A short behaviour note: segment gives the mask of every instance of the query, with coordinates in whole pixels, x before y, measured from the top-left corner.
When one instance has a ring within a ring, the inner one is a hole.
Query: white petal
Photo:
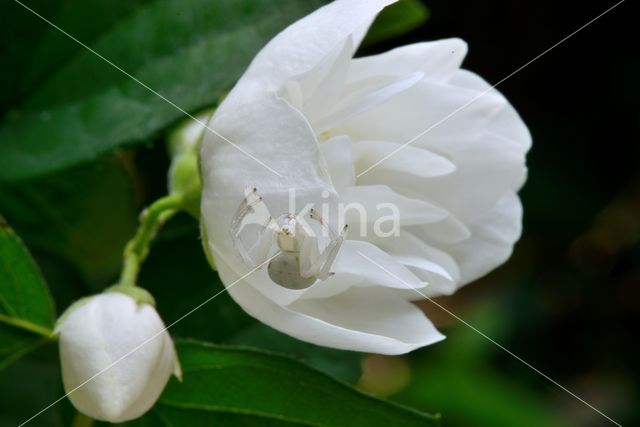
[[[409,289],[422,288],[426,286],[419,278],[395,259],[371,243],[363,241],[353,240],[345,241],[335,264],[334,271],[337,273],[349,273],[355,275],[360,275],[364,280],[362,286],[368,286],[377,285],[388,288]]]
[[[359,272],[353,273],[345,271],[336,271],[334,263],[333,275],[323,281],[319,281],[303,291],[295,301],[299,299],[306,299],[329,298],[341,293],[345,292],[355,286],[375,286],[375,283],[366,282],[366,279]]]
[[[377,16],[371,16],[370,18],[361,24],[358,28],[353,31],[352,35],[354,46],[354,53],[358,49],[365,37],[369,29],[375,20]],[[396,0],[392,0],[395,2]]]
[[[346,222],[356,233],[359,229],[360,217],[362,213],[366,213],[365,221],[370,225],[390,214],[389,210],[384,208],[386,203],[394,206],[398,213],[398,223],[403,226],[431,223],[440,221],[448,216],[448,212],[428,202],[400,195],[387,186],[381,185],[348,186],[340,195],[342,201],[345,206]],[[356,207],[360,207],[365,210],[361,213]],[[353,208],[347,209],[352,204]]]
[[[347,136],[337,136],[320,143],[320,150],[325,159],[332,183],[334,187],[339,194],[347,187],[352,186],[355,182],[355,173],[352,155],[352,143]]]
[[[383,141],[360,141],[353,145],[354,155],[357,159],[356,170],[360,173],[373,166],[373,168],[359,178],[359,184],[372,183],[370,184],[391,182],[376,175],[391,171],[395,174],[411,174],[414,181],[417,178],[431,178],[451,174],[457,167],[446,158],[431,151],[410,145],[405,146],[395,143]]]
[[[472,135],[486,128],[488,122],[494,118],[505,105],[504,97],[491,93],[483,94],[475,90],[430,81],[425,78],[416,84],[409,90],[401,92],[386,102],[344,122],[342,126],[348,131],[353,140],[384,140],[399,143],[405,143],[423,134],[414,144],[429,147],[432,141],[445,141],[467,135]]]
[[[441,221],[433,223],[421,225],[417,231],[420,236],[424,237],[424,240],[440,243],[458,243],[467,239],[471,236],[471,232],[467,226],[463,222],[456,218],[453,214],[450,214]]]
[[[164,334],[157,338],[163,345],[161,353],[151,371],[146,388],[149,390],[157,390],[157,393],[142,393],[138,398],[121,417],[123,419],[134,419],[143,415],[157,401],[167,382],[166,372],[175,372],[177,361],[173,342],[169,334]]]
[[[296,76],[293,81],[298,83],[300,92],[301,102],[299,108],[310,122],[313,123],[320,117],[326,114],[338,102],[341,91],[342,92],[347,72],[349,68],[353,53],[353,42],[349,36],[342,46],[338,46],[335,52],[332,52],[313,69],[300,76]]]
[[[472,233],[471,239],[459,244],[443,246],[453,257],[460,267],[461,275],[459,286],[463,285],[483,276],[506,261],[512,253],[513,246],[520,236],[522,227],[522,207],[518,196],[513,192],[508,192],[498,200],[494,207],[470,226]]]
[[[315,122],[311,116],[311,121],[317,133],[332,129],[350,118],[358,115],[383,103],[397,94],[409,89],[423,78],[424,73],[411,73],[403,76],[383,76],[373,77],[345,87],[345,91],[340,99],[331,109],[327,108],[325,111],[326,115]]]
[[[348,350],[386,354],[401,354],[438,341],[444,338],[419,309],[390,292],[383,294],[366,289],[362,294],[344,293],[340,299],[331,298],[320,300],[298,301],[299,307],[277,305],[250,286],[242,281],[226,288],[233,299],[251,315],[266,324],[282,332],[299,339],[319,345]],[[232,283],[239,277],[233,273],[225,263],[217,263],[221,277],[225,283]],[[321,305],[307,313],[305,310],[323,301],[328,305]],[[355,317],[360,318],[360,324],[353,324],[348,320]]]
[[[351,82],[379,75],[397,74],[401,75],[418,71],[424,72],[427,79],[435,81],[448,81],[459,67],[467,52],[467,43],[460,39],[453,38],[435,41],[418,43],[402,46],[381,54],[354,59],[349,72],[348,81]]]
[[[354,289],[329,299],[315,300],[300,300],[289,307],[302,315],[312,316],[314,320],[321,321],[337,329],[342,329],[346,334],[336,343],[336,335],[329,330],[314,337],[317,344],[352,350],[388,354],[402,354],[417,348],[437,342],[445,338],[418,308],[387,289],[377,288],[373,289]]]
[[[288,27],[271,40],[256,56],[243,78],[261,78],[272,87],[278,87],[291,78],[311,70],[337,47],[342,45],[349,36],[354,37],[354,48],[358,45],[364,27],[370,24],[380,10],[396,0],[337,0],[319,9]]]
[[[428,194],[433,200],[454,214],[456,218],[467,224],[487,212],[506,191],[514,191],[520,188],[526,177],[525,152],[519,144],[494,134],[486,133],[480,133],[474,139],[453,141],[442,145],[447,147],[447,154],[451,157],[457,168],[455,173],[440,178],[436,181],[425,181],[423,187],[424,194]]]
[[[423,296],[432,297],[452,293],[457,289],[456,285],[460,277],[460,271],[454,259],[446,253],[429,245],[408,231],[403,229],[398,237],[382,239],[377,245],[392,256],[399,262],[408,267],[429,284],[425,289],[420,289],[421,294],[405,292],[406,297],[413,300],[419,299]]]
[[[521,144],[526,151],[531,147],[531,136],[529,130],[513,107],[505,99],[506,105],[495,119],[491,128],[496,133],[506,138],[511,139]],[[490,90],[490,93],[502,95],[496,89],[492,89],[490,84],[476,74],[467,70],[460,70],[457,71],[450,84],[477,90],[483,92]]]

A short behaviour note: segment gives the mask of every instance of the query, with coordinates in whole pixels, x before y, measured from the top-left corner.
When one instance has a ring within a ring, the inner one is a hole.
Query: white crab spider
[[[286,288],[301,289],[310,286],[317,280],[325,280],[333,274],[330,269],[337,256],[347,230],[346,224],[340,234],[334,231],[316,210],[312,209],[295,213],[286,213],[274,219],[254,187],[245,196],[232,220],[231,233],[235,249],[248,267],[252,269],[268,261],[275,246],[279,251],[268,264],[267,268],[269,276],[274,282]],[[327,234],[330,240],[320,252],[320,243],[312,229],[302,219],[307,213],[309,218],[319,223],[323,232]],[[258,225],[257,240],[248,250],[241,238],[242,231],[249,224]]]

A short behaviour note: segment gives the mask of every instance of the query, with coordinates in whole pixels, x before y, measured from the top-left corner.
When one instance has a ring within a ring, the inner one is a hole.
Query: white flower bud
[[[132,297],[116,292],[109,292],[88,298],[70,309],[61,319],[57,328],[60,337],[59,346],[64,387],[76,409],[95,419],[113,422],[122,422],[139,417],[151,408],[163,390],[172,372],[179,376],[179,367],[173,343],[160,317],[152,306],[144,303],[138,305]]]

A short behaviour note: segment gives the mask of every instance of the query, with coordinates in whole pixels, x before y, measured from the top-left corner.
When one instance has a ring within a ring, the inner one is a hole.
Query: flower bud
[[[214,111],[206,110],[194,117],[190,117],[178,125],[169,135],[168,139],[171,164],[168,174],[169,193],[182,195],[184,209],[195,217],[199,218],[202,187],[200,175],[198,154],[200,141],[206,128],[206,123]]]
[[[138,304],[132,297],[116,292],[109,292],[84,299],[70,308],[60,320],[56,329],[59,334],[59,346],[63,379],[65,390],[76,409],[93,418],[111,422],[123,422],[139,417],[151,408],[163,390],[172,372],[179,377],[180,371],[173,343],[160,317],[151,305],[144,303]]]

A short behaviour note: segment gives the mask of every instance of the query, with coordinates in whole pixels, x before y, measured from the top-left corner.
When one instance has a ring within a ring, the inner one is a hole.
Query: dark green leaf
[[[379,14],[363,42],[364,45],[369,45],[401,35],[418,27],[428,19],[429,15],[429,11],[425,5],[419,0],[400,0],[400,1],[387,7]]]
[[[239,77],[257,51],[283,27],[317,7],[322,2],[305,0],[283,0],[276,2],[268,0],[157,0],[142,4],[129,14],[106,25],[102,20],[100,37],[88,42],[99,53],[184,110],[192,112],[211,104]],[[7,113],[0,128],[0,180],[24,179],[93,159],[124,144],[144,141],[184,115],[181,111],[91,53],[75,45],[76,52],[66,62],[47,74],[48,78],[31,91],[30,98]],[[96,11],[88,6],[73,14],[74,21],[93,22]],[[57,22],[57,16],[54,12],[47,17]],[[71,31],[79,25],[68,24]],[[32,48],[41,52],[41,46]],[[19,33],[10,38],[20,38]]]
[[[108,159],[98,163],[75,168],[45,177],[15,184],[2,186],[0,194],[0,209],[29,245],[40,250],[61,256],[77,268],[86,282],[94,285],[93,290],[99,290],[110,282],[120,268],[122,251],[127,240],[133,235],[137,222],[137,210],[135,206],[131,179],[119,162],[113,159]]]
[[[255,323],[236,334],[230,342],[234,344],[246,345],[279,353],[291,355],[300,358],[313,367],[336,378],[351,384],[355,384],[361,375],[361,365],[362,353],[334,349],[318,346],[298,340],[275,330],[261,323]]]
[[[53,303],[46,285],[36,265],[20,240],[0,216],[0,369],[41,343],[47,340],[51,334],[54,321],[54,312]]]
[[[193,425],[193,416],[199,419],[219,422],[223,425],[244,425],[232,423],[233,416],[256,420],[252,425],[283,425],[372,427],[405,426],[430,426],[438,424],[437,417],[415,411],[362,393],[294,359],[262,351],[214,345],[192,341],[178,343],[178,352],[184,373],[183,383],[172,380],[163,394],[154,411],[159,418],[170,417],[173,427]]]
[[[0,15],[0,56],[2,62],[13,66],[0,68],[0,117],[12,104],[19,104],[19,100],[45,82],[48,77],[79,53],[83,48],[75,43],[70,43],[68,38],[17,3],[13,1],[3,3]],[[21,0],[22,3],[36,11],[44,17],[55,18],[55,23],[86,43],[91,44],[104,33],[109,31],[118,21],[124,19],[150,0],[134,0],[122,1],[102,0]]]
[[[0,375],[0,427],[14,427],[24,422],[60,398],[65,394],[61,380],[60,365],[58,358],[57,345],[50,344],[42,347],[3,370]],[[26,425],[36,427],[65,427],[70,426],[74,411],[68,399],[62,399],[32,420]]]
[[[214,412],[206,410],[190,409],[184,409],[158,405],[158,409],[154,409],[142,418],[131,423],[125,424],[129,427],[157,427],[164,426],[168,427],[195,426],[236,427],[294,427],[309,426],[310,424],[304,424],[277,419],[270,419],[257,415],[242,414],[219,412]]]

